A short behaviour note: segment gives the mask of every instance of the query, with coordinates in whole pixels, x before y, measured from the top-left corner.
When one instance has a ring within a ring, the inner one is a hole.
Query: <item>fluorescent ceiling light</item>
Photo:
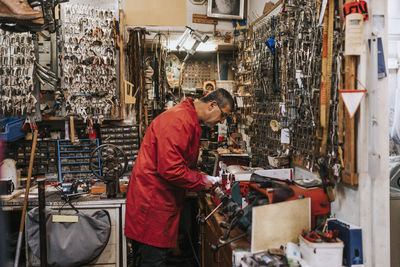
[[[209,40],[210,41],[208,41],[204,43],[200,43],[196,50],[198,53],[198,51],[209,52],[216,51],[217,49],[217,45],[216,43]],[[185,42],[184,47],[185,49],[180,49],[180,51],[185,52],[185,50],[190,50],[193,45],[195,42],[195,40],[191,38]],[[172,51],[177,51],[176,47],[178,43],[178,40],[170,40],[169,42],[168,49]]]

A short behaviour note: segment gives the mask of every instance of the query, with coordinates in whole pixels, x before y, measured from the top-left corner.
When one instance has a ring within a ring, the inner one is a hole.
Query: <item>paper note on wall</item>
[[[346,20],[345,41],[345,55],[356,55],[360,56],[362,52],[363,38],[363,15],[358,13],[354,13],[346,16]]]

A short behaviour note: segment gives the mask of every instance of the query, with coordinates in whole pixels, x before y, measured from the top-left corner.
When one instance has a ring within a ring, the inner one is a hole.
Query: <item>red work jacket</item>
[[[180,211],[184,203],[185,190],[201,191],[206,183],[206,176],[194,170],[197,162],[201,132],[199,121],[191,98],[188,98],[155,118],[146,132],[133,168],[128,188],[125,227],[125,235],[134,240],[158,247],[172,247],[176,245],[177,240]]]

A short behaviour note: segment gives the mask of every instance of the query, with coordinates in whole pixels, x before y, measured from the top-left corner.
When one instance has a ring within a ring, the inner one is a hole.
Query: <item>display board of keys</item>
[[[114,119],[118,117],[120,104],[119,102],[117,66],[118,66],[117,48],[119,45],[119,39],[118,35],[119,23],[117,19],[118,15],[114,9],[110,8],[104,8],[100,5],[96,5],[96,1],[85,1],[85,4],[79,4],[72,1],[69,3],[62,4],[62,43],[60,60],[61,70],[61,79],[62,91],[65,100],[66,116],[71,115],[79,116],[83,119],[92,118],[98,121],[105,119]],[[91,2],[91,5],[86,4]]]
[[[0,101],[0,112],[3,117],[19,117],[34,116],[37,109],[37,98],[35,93],[35,89],[33,76],[35,57],[35,47],[32,34],[28,33],[14,33],[6,31],[0,29]]]
[[[318,27],[318,1],[311,0],[305,1],[297,0],[289,2],[284,2],[284,11],[266,18],[256,26],[251,37],[253,50],[253,71],[255,106],[253,127],[255,133],[251,140],[252,150],[260,158],[264,155],[280,155],[289,148],[292,155],[300,157],[307,161],[307,165],[310,169],[314,161],[317,148],[316,131],[319,126],[319,91],[321,71],[322,27]]]

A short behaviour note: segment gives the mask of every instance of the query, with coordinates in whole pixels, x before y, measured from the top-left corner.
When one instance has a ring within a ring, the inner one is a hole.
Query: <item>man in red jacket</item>
[[[201,133],[201,123],[208,127],[212,128],[218,123],[223,123],[226,118],[234,107],[234,101],[229,92],[223,89],[217,89],[199,100],[188,98],[155,118],[147,130],[141,145],[131,176],[127,194],[127,202],[125,226],[125,236],[133,241],[135,253],[140,259],[139,267],[165,266],[167,249],[176,245],[177,241],[180,212],[183,205],[186,190],[194,191],[209,190],[214,183],[218,182],[218,178],[205,175],[195,170],[198,156]]]

